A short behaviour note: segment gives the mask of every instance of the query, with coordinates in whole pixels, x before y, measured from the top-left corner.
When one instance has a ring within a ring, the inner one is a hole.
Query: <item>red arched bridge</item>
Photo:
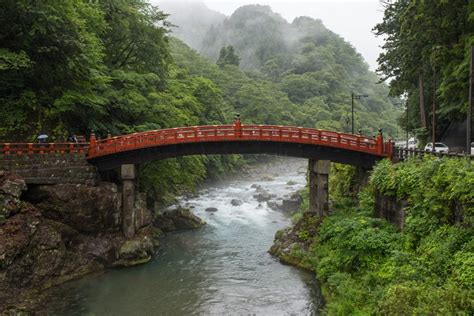
[[[19,144],[8,143],[0,144],[0,168],[22,175],[28,183],[37,184],[74,183],[86,178],[88,174],[93,176],[89,181],[94,181],[93,172],[85,168],[96,168],[89,164],[94,164],[100,171],[121,167],[122,205],[122,223],[124,235],[131,239],[135,234],[135,196],[136,164],[173,157],[201,154],[257,154],[261,153],[309,158],[309,186],[310,190],[309,209],[321,216],[329,214],[329,202],[328,198],[330,161],[348,164],[366,168],[371,168],[376,161],[387,157],[392,158],[392,141],[384,142],[381,131],[376,137],[369,137],[300,127],[265,125],[242,125],[238,119],[231,125],[200,126],[164,129],[118,136],[97,140],[92,133],[89,143],[65,143],[35,144],[31,143]],[[79,155],[64,155],[63,159],[57,159],[57,155],[70,153],[86,154],[87,162]]]
[[[92,133],[89,143],[79,144],[64,143],[36,144],[18,144],[8,143],[0,144],[0,154],[7,155],[33,155],[38,154],[83,152],[87,154],[87,160],[102,170],[112,169],[124,164],[136,164],[150,161],[187,155],[226,154],[271,154],[332,161],[364,167],[370,167],[378,160],[392,155],[392,142],[384,141],[381,133],[374,137],[334,132],[308,128],[286,126],[264,125],[242,125],[238,121],[231,125],[214,125],[173,128],[136,133],[97,140]]]

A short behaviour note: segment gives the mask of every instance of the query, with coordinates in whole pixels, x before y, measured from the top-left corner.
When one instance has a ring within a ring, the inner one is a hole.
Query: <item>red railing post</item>
[[[242,129],[242,125],[240,120],[240,116],[241,115],[237,114],[234,123],[235,135],[239,138],[241,137]]]
[[[379,128],[378,133],[376,140],[376,148],[377,146],[376,152],[381,155],[385,154],[384,153],[384,144],[383,140],[382,129],[380,129]]]
[[[97,152],[96,145],[96,138],[94,133],[92,130],[90,137],[88,152],[88,157],[93,157],[95,156]]]

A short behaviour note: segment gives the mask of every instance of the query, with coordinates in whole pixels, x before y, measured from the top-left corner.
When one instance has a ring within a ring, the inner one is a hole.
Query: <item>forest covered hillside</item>
[[[322,22],[308,17],[300,17],[289,23],[268,6],[248,5],[238,9],[229,17],[220,22],[211,24],[203,39],[203,44],[188,43],[211,61],[217,61],[221,67],[221,75],[216,74],[219,70],[207,67],[196,67],[204,61],[187,63],[180,52],[184,47],[174,49],[174,56],[178,63],[184,63],[197,74],[212,78],[224,89],[226,98],[244,115],[244,119],[255,121],[259,114],[270,116],[289,113],[279,121],[279,125],[292,122],[304,126],[343,131],[347,131],[350,126],[351,92],[369,96],[355,102],[355,129],[369,135],[374,134],[378,128],[383,128],[390,137],[397,137],[396,119],[402,111],[398,99],[388,97],[388,87],[384,84],[379,84],[379,79],[374,73],[369,71],[367,64],[351,45],[336,34],[325,28]],[[179,17],[188,15],[187,10],[177,11],[168,18],[174,24],[180,21],[184,24],[179,32],[173,34],[186,41],[187,35],[182,32],[190,29],[190,24]],[[235,67],[236,62],[222,63],[222,49],[232,47],[234,54],[240,59],[239,67]],[[269,117],[259,117],[263,123],[277,123]],[[192,60],[200,57],[195,53],[193,58],[189,52],[186,58]],[[253,104],[252,112],[245,112],[251,108],[249,104]],[[195,16],[201,15],[199,10],[194,12]],[[209,9],[205,8],[204,14],[208,14]],[[228,73],[227,78],[221,76]]]

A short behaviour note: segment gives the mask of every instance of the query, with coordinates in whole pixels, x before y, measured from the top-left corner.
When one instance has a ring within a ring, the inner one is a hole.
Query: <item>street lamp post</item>
[[[408,102],[405,103],[406,115],[406,147],[408,150],[408,144],[409,134],[408,123],[409,125],[408,109]]]
[[[349,131],[349,121],[350,123],[349,113],[347,112],[345,120],[346,126],[345,132],[348,133]]]
[[[351,93],[351,103],[352,121],[352,134],[354,134],[354,99],[360,100],[363,97],[368,97],[368,95],[357,95],[352,92]]]

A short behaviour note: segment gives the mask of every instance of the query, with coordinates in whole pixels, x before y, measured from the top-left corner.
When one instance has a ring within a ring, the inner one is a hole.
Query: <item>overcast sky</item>
[[[376,59],[381,50],[379,47],[384,41],[380,38],[376,38],[371,31],[375,24],[383,20],[383,9],[378,0],[298,0],[294,1],[286,0],[204,0],[154,0],[153,3],[168,2],[203,2],[210,8],[226,15],[230,15],[239,7],[246,4],[259,4],[270,5],[275,12],[279,13],[290,22],[296,17],[301,16],[308,16],[322,20],[326,27],[338,34],[353,45],[369,64],[371,71],[377,67]]]

